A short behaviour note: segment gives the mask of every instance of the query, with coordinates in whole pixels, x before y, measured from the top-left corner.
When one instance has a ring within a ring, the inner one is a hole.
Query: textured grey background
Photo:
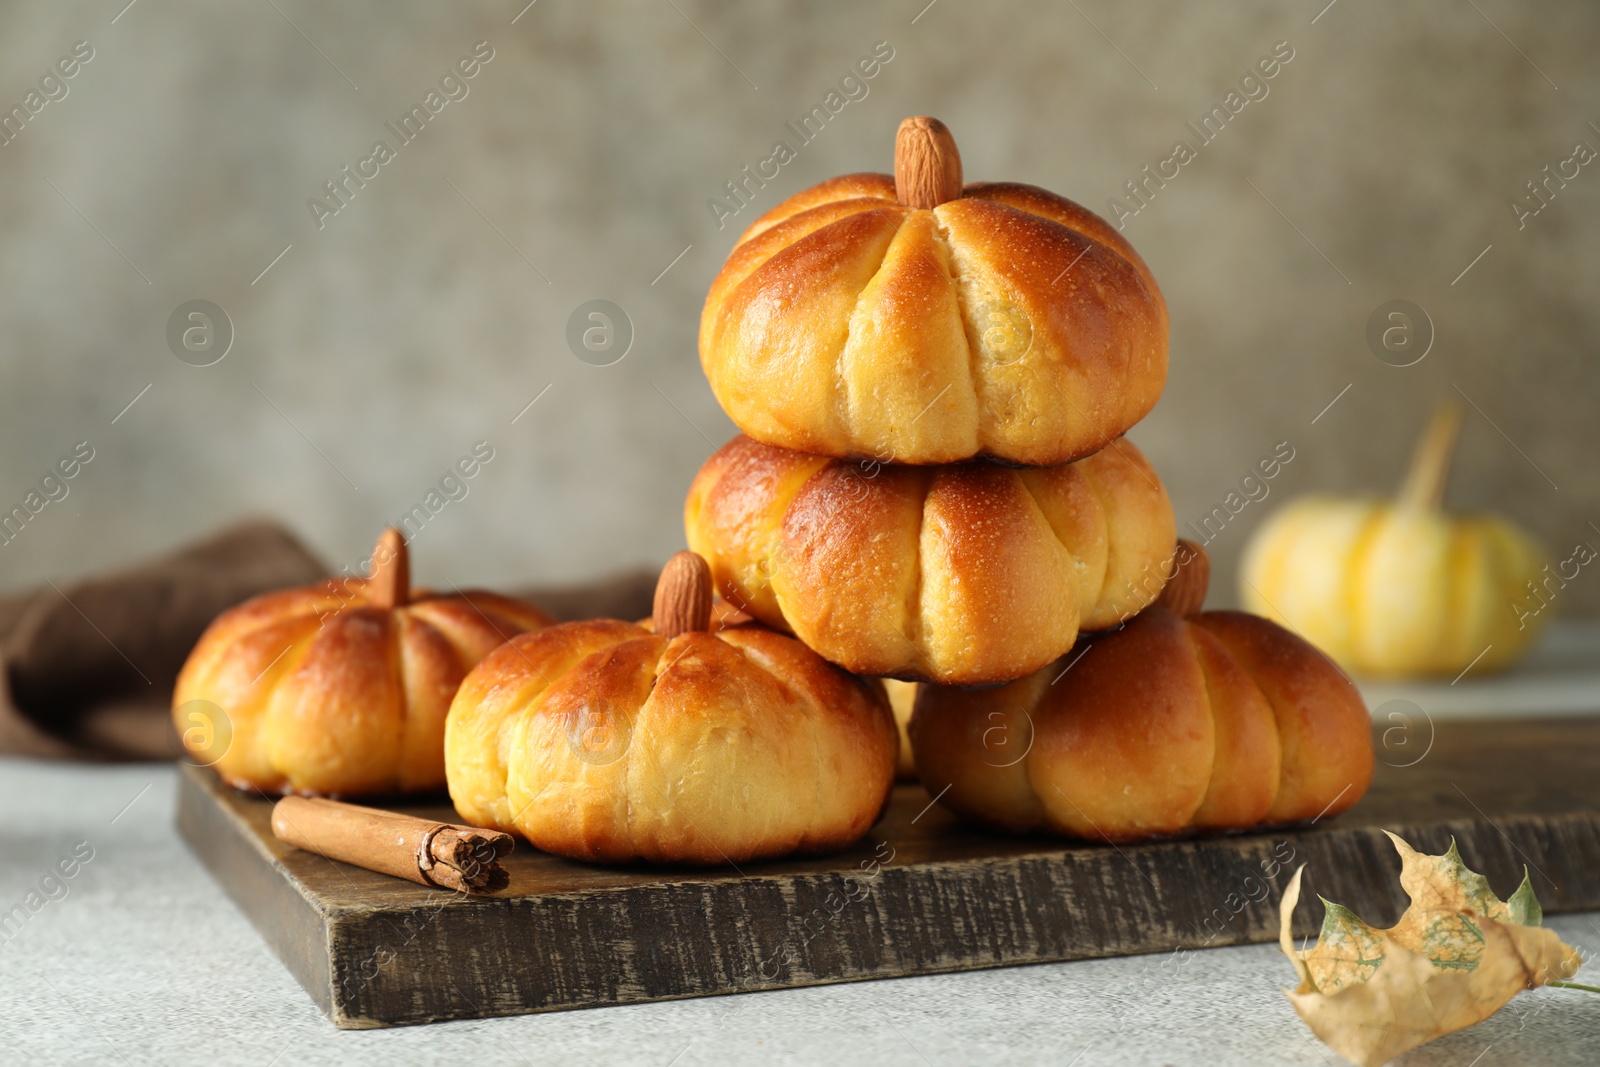
[[[612,1065],[667,1067],[744,1064],[900,1065],[1047,1064],[1057,1067],[1194,1064],[1212,1067],[1342,1066],[1302,1025],[1280,991],[1293,982],[1293,969],[1273,944],[1025,967],[373,1031],[338,1031],[329,1024],[179,839],[173,826],[174,769],[152,765],[96,769],[0,759],[0,809],[15,816],[0,828],[0,909],[21,903],[49,867],[86,840],[95,856],[0,949],[0,1037],[14,1064],[207,1064],[216,1067],[300,1067],[328,1064]],[[1432,1043],[1398,1061],[1406,1067],[1591,1067],[1600,1037],[1600,1012],[1591,993],[1543,988],[1522,995],[1482,1024]],[[1551,917],[1546,923],[1588,960],[1600,949],[1600,912]]]
[[[420,580],[496,583],[577,579],[660,558],[681,545],[680,500],[698,463],[732,432],[699,374],[694,339],[703,293],[742,224],[789,193],[838,172],[888,168],[895,124],[913,112],[942,116],[960,139],[970,177],[1035,181],[1105,212],[1107,202],[1283,39],[1296,57],[1126,228],[1162,283],[1173,312],[1172,373],[1164,401],[1133,434],[1166,478],[1182,521],[1201,517],[1279,440],[1297,452],[1265,503],[1251,505],[1214,544],[1226,596],[1246,533],[1282,498],[1316,487],[1390,489],[1434,399],[1460,391],[1473,401],[1451,499],[1459,508],[1504,510],[1565,552],[1600,519],[1594,404],[1600,382],[1600,164],[1589,164],[1520,232],[1507,202],[1581,140],[1600,148],[1600,7],[1580,2],[1517,5],[1505,0],[1173,5],[1126,2],[748,3],[538,0],[466,4],[99,0],[0,9],[0,103],[11,106],[80,38],[96,56],[0,155],[0,502],[8,506],[79,439],[93,443],[95,461],[0,554],[0,588],[58,579],[146,554],[246,511],[283,517],[335,564],[351,563],[477,439],[492,442],[496,458],[415,540]],[[895,58],[727,229],[718,230],[704,204],[881,39]],[[481,39],[496,53],[470,86],[319,232],[305,205]],[[1405,370],[1380,364],[1362,339],[1369,313],[1395,296],[1420,302],[1438,327],[1431,354]],[[222,363],[191,368],[166,349],[167,316],[189,299],[211,299],[230,313],[238,338]],[[628,357],[603,369],[576,360],[563,340],[569,313],[593,297],[620,303],[637,331]],[[1600,609],[1600,581],[1585,577],[1565,594],[1568,613]]]

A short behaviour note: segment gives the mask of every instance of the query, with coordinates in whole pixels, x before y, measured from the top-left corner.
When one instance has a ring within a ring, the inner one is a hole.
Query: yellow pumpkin
[[[1301,498],[1280,509],[1256,532],[1246,551],[1241,571],[1241,598],[1248,610],[1292,628],[1354,672],[1374,677],[1447,676],[1502,667],[1514,661],[1553,614],[1548,606],[1559,579],[1545,567],[1546,557],[1531,537],[1510,523],[1491,516],[1455,517],[1439,507],[1462,417],[1458,405],[1438,409],[1418,448],[1408,477],[1396,501],[1323,495]]]

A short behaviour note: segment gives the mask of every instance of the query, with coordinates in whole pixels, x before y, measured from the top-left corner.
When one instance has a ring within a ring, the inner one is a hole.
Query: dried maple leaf
[[[1298,988],[1286,992],[1297,1013],[1325,1043],[1352,1062],[1370,1067],[1387,1063],[1402,1052],[1487,1018],[1522,990],[1566,980],[1578,969],[1580,957],[1551,931],[1538,928],[1543,916],[1527,876],[1508,902],[1496,898],[1484,877],[1466,868],[1453,842],[1443,856],[1422,855],[1393,833],[1388,834],[1402,858],[1401,884],[1412,902],[1395,927],[1374,929],[1346,908],[1324,900],[1326,915],[1316,946],[1297,952],[1290,931],[1304,867],[1295,873],[1280,905],[1280,947],[1293,963],[1300,978]]]

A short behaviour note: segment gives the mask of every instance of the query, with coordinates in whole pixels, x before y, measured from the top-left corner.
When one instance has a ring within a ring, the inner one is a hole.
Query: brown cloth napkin
[[[220,612],[251,597],[278,588],[315,583],[331,572],[279,524],[255,519],[231,526],[169,555],[102,576],[0,598],[0,753],[53,758],[106,759],[166,759],[182,753],[168,710],[176,674],[204,628]],[[603,615],[631,619],[649,614],[655,576],[642,570],[585,586],[512,592],[563,619]]]

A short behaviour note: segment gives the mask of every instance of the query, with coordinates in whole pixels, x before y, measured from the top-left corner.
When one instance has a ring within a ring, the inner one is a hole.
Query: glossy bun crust
[[[1157,605],[1119,630],[1090,640],[1063,662],[1002,688],[978,692],[922,686],[910,730],[919,775],[931,794],[950,786],[940,802],[974,821],[1014,831],[1047,830],[1082,838],[1122,841],[1194,831],[1237,829],[1331,816],[1349,808],[1364,795],[1374,768],[1369,714],[1352,682],[1313,646],[1266,619],[1229,610],[1182,617]]]
[[[445,740],[450,792],[458,813],[471,824],[520,833],[541,850],[579,859],[604,862],[649,861],[708,865],[842,849],[866,834],[886,802],[895,772],[898,735],[880,684],[842,673],[791,638],[751,625],[663,638],[636,624],[595,619],[522,635],[486,658],[465,680],[450,711]]]
[[[1032,186],[1008,183],[968,184],[962,197],[925,211],[899,205],[890,175],[858,174],[832,179],[781,202],[747,229],[710,288],[698,337],[702,365],[720,405],[746,434],[768,444],[830,456],[915,464],[949,463],[980,456],[1026,465],[1058,465],[1089,455],[1121,435],[1152,409],[1165,382],[1169,323],[1164,301],[1146,264],[1108,222],[1070,200]]]
[[[990,684],[1018,679],[1071,649],[1079,631],[1108,627],[1146,607],[1159,594],[1174,540],[1174,518],[1168,497],[1143,454],[1124,440],[1072,465],[1040,469],[1012,469],[981,461],[930,468],[850,463],[763,445],[741,435],[714,454],[697,475],[686,501],[687,544],[709,562],[718,593],[762,622],[788,629],[825,658],[858,673],[960,684]]]
[[[482,591],[440,597],[421,591],[402,606],[383,610],[369,605],[366,578],[349,578],[260,596],[221,614],[201,637],[178,676],[173,699],[175,725],[195,761],[212,765],[229,784],[268,792],[347,796],[437,790],[445,784],[443,738],[445,717],[459,682],[488,653],[513,635],[554,621],[531,605]]]

